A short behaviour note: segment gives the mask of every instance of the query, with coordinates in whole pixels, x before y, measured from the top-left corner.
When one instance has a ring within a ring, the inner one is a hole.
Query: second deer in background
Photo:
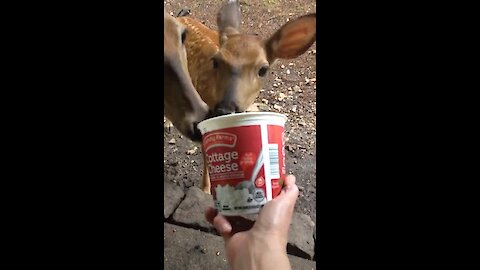
[[[179,131],[190,139],[197,141],[201,140],[201,135],[197,127],[197,123],[203,120],[207,116],[208,108],[199,95],[192,83],[188,71],[185,47],[186,30],[184,26],[164,11],[164,86],[163,90],[164,94],[164,114],[174,125]]]

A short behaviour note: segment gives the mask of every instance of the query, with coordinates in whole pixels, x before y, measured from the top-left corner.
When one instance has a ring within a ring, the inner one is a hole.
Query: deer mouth
[[[193,123],[193,128],[191,133],[190,136],[189,136],[192,141],[197,142],[201,142],[202,140],[202,134],[200,130],[198,128],[198,122],[194,122],[196,123]]]
[[[220,109],[217,109],[209,111],[209,112],[206,119],[208,119],[225,115],[239,113],[241,113],[245,111],[235,110],[231,110],[219,108]]]

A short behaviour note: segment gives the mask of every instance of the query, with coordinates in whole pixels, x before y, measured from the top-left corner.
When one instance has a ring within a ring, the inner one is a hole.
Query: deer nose
[[[233,103],[219,103],[215,108],[213,112],[213,117],[221,116],[223,115],[240,112],[240,111],[237,105]]]
[[[213,116],[215,117],[224,115],[229,114],[235,112],[233,111],[222,108],[217,108],[219,109],[214,110]]]

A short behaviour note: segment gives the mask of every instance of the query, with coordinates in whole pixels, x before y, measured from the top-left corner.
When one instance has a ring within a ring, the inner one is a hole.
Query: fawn
[[[263,83],[263,79],[268,73],[269,69],[277,59],[293,59],[305,53],[316,40],[316,14],[308,14],[288,22],[265,40],[256,35],[240,33],[241,15],[239,2],[234,0],[228,0],[218,12],[217,17],[218,32],[210,29],[197,20],[190,17],[180,17],[176,18],[186,29],[187,33],[184,43],[186,49],[188,64],[188,69],[193,85],[209,108],[208,118],[231,113],[246,111],[258,96]],[[204,155],[204,171],[202,181],[203,192],[210,193],[210,180],[206,160]]]

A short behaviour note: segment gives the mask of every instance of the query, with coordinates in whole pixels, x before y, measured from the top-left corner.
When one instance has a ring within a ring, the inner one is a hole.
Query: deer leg
[[[202,180],[202,189],[205,193],[210,194],[211,194],[210,187],[211,187],[209,175],[208,170],[207,160],[205,154],[205,152],[203,152],[203,160],[204,166]]]

